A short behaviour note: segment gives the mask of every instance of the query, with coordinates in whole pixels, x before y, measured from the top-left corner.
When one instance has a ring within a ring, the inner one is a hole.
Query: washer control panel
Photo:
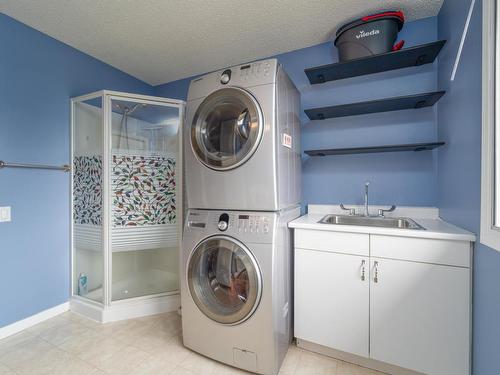
[[[238,232],[242,233],[268,233],[270,229],[270,221],[269,217],[263,216],[256,214],[239,214],[238,217],[237,228]]]
[[[260,235],[260,236],[269,234],[273,232],[274,218],[274,214],[252,212],[230,211],[193,210],[192,210],[190,210],[186,221],[186,229],[199,230],[215,233],[223,233],[245,238],[255,238]]]

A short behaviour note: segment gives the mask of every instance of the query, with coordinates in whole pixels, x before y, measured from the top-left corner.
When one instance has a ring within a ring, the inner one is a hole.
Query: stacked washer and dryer
[[[286,224],[300,215],[300,180],[301,176],[299,111],[301,95],[275,58],[238,66],[208,74],[192,81],[189,87],[184,137],[186,199],[189,208],[184,227],[181,260],[181,292],[183,339],[185,346],[206,356],[239,368],[262,374],[277,374],[287,351],[292,335],[292,235]]]

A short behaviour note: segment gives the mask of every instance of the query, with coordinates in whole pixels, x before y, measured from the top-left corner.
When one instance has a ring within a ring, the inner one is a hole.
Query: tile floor
[[[149,375],[217,375],[249,374],[204,357],[182,347],[180,317],[174,312],[101,325],[72,313],[68,312],[0,341],[0,375],[28,374],[33,375],[43,374],[52,375],[95,375],[106,374]],[[279,373],[285,375],[375,375],[380,373],[330,358],[302,350],[292,345]]]

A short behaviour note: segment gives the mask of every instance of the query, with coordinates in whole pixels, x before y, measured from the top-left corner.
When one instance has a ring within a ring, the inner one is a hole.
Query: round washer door
[[[228,170],[238,167],[249,159],[257,148],[261,140],[264,126],[262,112],[255,98],[248,92],[239,88],[231,87],[218,90],[207,96],[197,109],[191,125],[191,146],[198,160],[210,168],[217,170]]]
[[[253,313],[259,304],[262,291],[262,283],[261,272],[255,259],[251,253],[242,243],[228,236],[212,236],[199,243],[194,250],[189,260],[187,274],[190,293],[196,305],[206,316],[215,321],[224,324],[238,324],[249,318]]]

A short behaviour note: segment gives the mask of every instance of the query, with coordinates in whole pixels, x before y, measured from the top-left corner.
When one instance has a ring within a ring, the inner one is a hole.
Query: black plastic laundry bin
[[[405,41],[401,41],[394,46],[398,33],[402,29],[404,22],[404,14],[400,11],[389,11],[386,12],[370,15],[348,23],[339,28],[336,33],[335,45],[338,49],[339,55],[339,61],[343,62],[354,59],[388,52],[401,49]]]

